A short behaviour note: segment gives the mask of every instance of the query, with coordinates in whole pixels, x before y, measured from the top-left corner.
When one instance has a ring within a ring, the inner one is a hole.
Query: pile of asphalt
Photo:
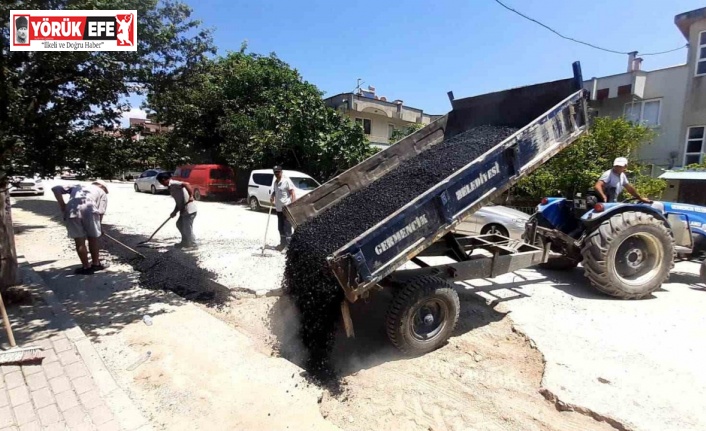
[[[516,129],[505,127],[480,126],[467,131],[443,142],[405,162],[381,178],[362,189],[348,196],[320,215],[298,227],[294,233],[287,255],[284,283],[285,292],[292,296],[300,314],[300,337],[309,354],[307,370],[314,375],[325,380],[335,375],[329,361],[337,325],[340,320],[340,304],[343,298],[343,292],[326,263],[327,256],[414,199],[512,134]]]

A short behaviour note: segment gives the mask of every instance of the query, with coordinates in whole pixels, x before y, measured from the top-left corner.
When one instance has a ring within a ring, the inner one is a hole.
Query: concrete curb
[[[91,342],[51,290],[23,256],[18,256],[20,272],[25,283],[37,288],[41,293],[44,300],[51,308],[61,327],[65,328],[66,334],[69,339],[74,345],[78,354],[84,362],[90,373],[101,395],[104,399],[122,428],[127,431],[145,431],[153,429],[149,422],[141,413],[123,390],[118,385]]]

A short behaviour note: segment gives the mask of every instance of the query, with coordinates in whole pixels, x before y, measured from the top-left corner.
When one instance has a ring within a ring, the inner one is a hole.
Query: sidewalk
[[[21,263],[22,284],[19,288],[29,293],[29,297],[20,304],[7,306],[17,343],[22,347],[38,346],[43,348],[45,357],[40,363],[32,364],[0,366],[0,431],[13,430],[147,430],[152,428],[124,392],[120,389],[100,358],[90,341],[76,324],[43,281],[26,263]],[[9,348],[4,328],[0,340],[0,347]]]

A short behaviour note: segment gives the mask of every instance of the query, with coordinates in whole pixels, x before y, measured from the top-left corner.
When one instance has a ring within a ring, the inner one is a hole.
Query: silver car
[[[514,239],[520,240],[525,230],[525,225],[530,216],[520,211],[510,208],[498,205],[491,204],[483,207],[457,226],[455,232],[464,235],[498,234],[504,236]]]
[[[135,192],[149,192],[155,194],[167,191],[167,187],[164,186],[157,181],[156,178],[157,175],[162,172],[168,172],[160,169],[149,169],[151,170],[144,171],[139,177],[135,179],[134,188]]]
[[[44,187],[44,183],[41,177],[37,175],[33,177],[18,176],[11,178],[10,182],[11,186],[9,193],[11,195],[44,195],[45,191]]]

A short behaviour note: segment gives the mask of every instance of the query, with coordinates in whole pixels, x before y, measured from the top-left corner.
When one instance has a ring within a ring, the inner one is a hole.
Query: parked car
[[[10,195],[42,195],[45,193],[43,180],[38,174],[33,176],[16,176],[10,179],[11,187],[9,191]]]
[[[251,171],[248,186],[248,202],[251,210],[257,211],[263,208],[268,208],[272,206],[270,203],[270,196],[272,192],[275,179],[272,169],[260,169]],[[295,186],[295,196],[299,198],[309,193],[321,185],[310,176],[301,172],[288,170],[283,170],[283,175],[289,178]]]
[[[233,169],[225,165],[211,164],[199,164],[195,165],[186,165],[178,167],[174,173],[173,179],[180,181],[188,182],[194,189],[194,199],[199,200],[204,197],[227,196],[232,196],[236,193],[235,176]]]
[[[60,178],[63,180],[76,180],[77,178],[77,174],[73,171],[65,171],[61,173]]]
[[[135,192],[151,192],[152,194],[156,194],[162,192],[166,192],[168,188],[160,184],[156,179],[157,175],[162,172],[168,172],[161,169],[151,169],[141,173],[135,180],[134,184],[134,188]]]
[[[522,235],[525,230],[525,225],[531,216],[527,214],[517,210],[503,206],[490,204],[483,207],[458,225],[455,231],[460,234],[469,235],[497,234],[517,240],[522,239]]]

